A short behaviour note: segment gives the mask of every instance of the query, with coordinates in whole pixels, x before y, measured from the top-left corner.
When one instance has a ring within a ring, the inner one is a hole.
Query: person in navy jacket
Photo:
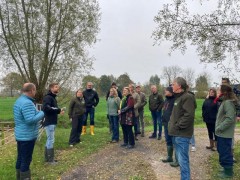
[[[16,179],[31,179],[30,166],[30,164],[32,160],[32,156],[40,125],[40,121],[44,118],[44,114],[43,111],[38,111],[35,106],[34,102],[34,98],[36,93],[36,86],[32,83],[25,83],[23,86],[22,90],[22,94],[16,101],[13,108],[15,127],[14,131],[16,140],[17,142],[17,151],[16,174]]]

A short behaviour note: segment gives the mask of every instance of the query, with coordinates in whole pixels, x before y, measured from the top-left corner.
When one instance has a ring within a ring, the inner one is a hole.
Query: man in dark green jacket
[[[149,138],[156,138],[157,136],[157,123],[159,126],[158,140],[162,139],[161,138],[162,132],[162,118],[161,120],[162,113],[162,109],[164,102],[162,95],[158,93],[157,87],[156,85],[152,85],[151,87],[151,91],[152,93],[149,97],[149,109],[151,112],[152,117],[153,121],[154,131],[152,134]]]
[[[192,95],[187,92],[186,87],[187,89],[187,84],[185,79],[181,77],[177,77],[173,82],[172,86],[175,98],[174,106],[173,109],[169,123],[169,135],[173,137],[173,141],[176,151],[177,158],[180,166],[181,176],[181,180],[191,180],[190,175],[189,152],[189,146],[190,140],[193,134],[195,105],[194,98],[192,98]]]

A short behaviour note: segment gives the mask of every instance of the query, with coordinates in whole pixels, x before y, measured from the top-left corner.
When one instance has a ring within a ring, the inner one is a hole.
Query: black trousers
[[[69,140],[69,144],[75,144],[80,142],[80,136],[82,131],[82,127],[84,115],[76,115],[78,116],[74,116],[72,119],[72,127]]]
[[[217,136],[215,134],[215,123],[206,123],[206,124],[208,131],[208,135],[210,140],[213,140],[217,141]]]
[[[32,161],[32,156],[35,144],[36,139],[28,141],[17,141],[17,156],[16,169],[19,169],[21,172],[25,172],[29,170],[31,161]]]
[[[134,134],[133,136],[133,131],[132,127],[133,127],[132,125],[128,125],[122,124],[122,128],[124,140],[124,143],[127,144],[131,145],[135,145]]]

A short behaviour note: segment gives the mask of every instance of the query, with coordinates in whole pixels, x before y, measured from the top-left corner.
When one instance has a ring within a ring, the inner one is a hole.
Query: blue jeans
[[[172,138],[173,137],[169,135],[168,132],[168,122],[165,122],[164,125],[164,129],[165,139],[167,146],[173,146]]]
[[[109,124],[111,124],[112,134],[112,140],[120,141],[119,140],[119,117],[117,116],[113,116],[109,115],[109,119],[111,123]]]
[[[151,111],[151,113],[153,121],[154,130],[153,135],[156,136],[157,134],[157,123],[159,126],[159,134],[158,134],[161,138],[162,132],[162,121],[161,117],[162,115],[162,111]]]
[[[45,129],[47,137],[46,145],[45,145],[47,149],[52,149],[53,147],[53,146],[55,139],[54,135],[55,133],[55,129],[56,125],[49,125],[45,127]]]
[[[194,147],[195,147],[195,136],[193,134],[192,137],[190,140],[190,144]]]
[[[175,136],[171,139],[173,139],[173,141],[177,156],[180,167],[181,175],[181,180],[190,180],[190,172],[189,155],[189,147],[190,139],[192,138],[182,137],[177,137]]]
[[[87,126],[88,113],[90,116],[90,125],[94,125],[94,120],[95,108],[91,107],[86,107],[85,117],[83,122],[83,126]]]
[[[17,151],[18,155],[17,156],[16,169],[18,169],[22,172],[25,172],[29,170],[30,164],[32,160],[32,156],[34,148],[35,143],[36,139],[29,141],[17,141]]]
[[[232,138],[223,138],[218,136],[217,143],[217,148],[219,155],[219,162],[221,166],[226,168],[228,167],[232,167],[233,165],[233,154],[231,153],[232,145]]]

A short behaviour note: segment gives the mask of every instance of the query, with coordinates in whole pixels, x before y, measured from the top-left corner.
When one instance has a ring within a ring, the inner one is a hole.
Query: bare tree
[[[86,69],[91,68],[93,59],[88,56],[86,48],[96,42],[96,36],[99,30],[100,15],[99,10],[99,6],[97,2],[93,0],[44,0],[46,1],[38,0],[31,1],[19,0],[13,0],[9,1],[0,1],[0,20],[1,26],[0,37],[4,40],[0,41],[1,63],[8,67],[17,69],[25,82],[30,81],[36,84],[38,91],[36,97],[37,103],[42,100],[44,89],[50,77],[52,78],[51,81],[57,81],[63,83],[73,74],[77,75]]]
[[[162,75],[163,79],[167,80],[168,85],[172,83],[173,79],[179,76],[181,76],[182,70],[179,66],[169,66],[167,67],[163,67]]]
[[[195,73],[193,69],[191,68],[186,68],[188,69],[184,69],[182,72],[182,76],[187,82],[190,88],[191,87],[192,88],[194,83],[195,77]]]
[[[239,32],[240,24],[240,1],[234,0],[218,0],[214,9],[209,13],[199,14],[201,13],[190,13],[187,5],[194,1],[178,0],[173,0],[169,3],[164,5],[154,20],[159,26],[154,30],[153,35],[156,44],[160,44],[161,42],[166,40],[172,42],[171,52],[179,48],[184,53],[187,48],[187,42],[195,46],[201,62],[208,63],[215,63],[217,69],[235,78],[233,69],[240,73],[239,63],[240,43],[240,30]],[[201,0],[199,3],[199,7],[203,3],[209,3],[209,1]],[[233,66],[228,66],[229,62]]]

